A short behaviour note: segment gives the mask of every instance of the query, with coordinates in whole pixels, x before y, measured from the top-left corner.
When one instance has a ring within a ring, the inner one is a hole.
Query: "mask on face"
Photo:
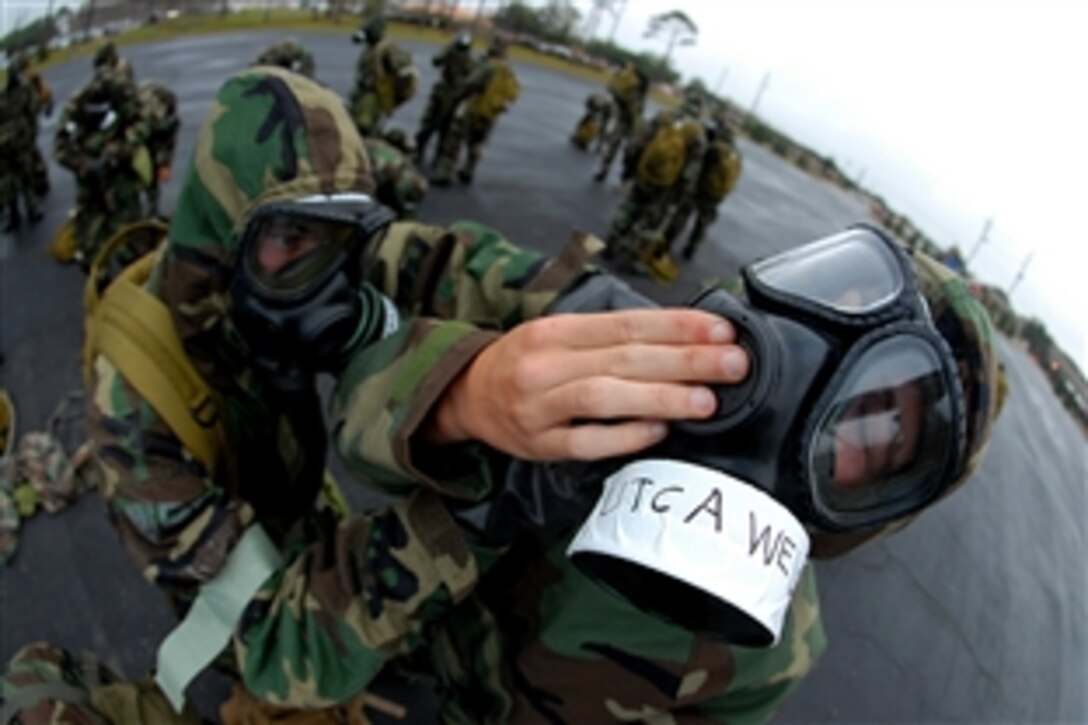
[[[586,466],[514,464],[506,480],[506,518],[514,507],[520,520],[545,521],[553,510],[569,523],[575,510],[582,520],[567,553],[583,571],[638,606],[701,634],[751,647],[777,643],[792,594],[807,558],[810,532],[848,532],[908,518],[936,500],[953,480],[961,463],[965,418],[959,380],[951,352],[933,326],[905,251],[873,229],[860,226],[752,265],[742,270],[747,300],[713,289],[692,304],[731,320],[751,361],[750,373],[741,384],[717,388],[718,410],[710,420],[676,422],[665,441],[638,458]]]
[[[283,203],[271,203],[257,210],[247,222],[241,244],[240,260],[231,284],[231,322],[246,347],[247,359],[275,385],[285,390],[300,390],[312,386],[317,371],[336,371],[347,351],[366,341],[379,338],[397,327],[399,320],[393,304],[364,281],[367,243],[395,219],[392,212],[361,193],[310,197]]]

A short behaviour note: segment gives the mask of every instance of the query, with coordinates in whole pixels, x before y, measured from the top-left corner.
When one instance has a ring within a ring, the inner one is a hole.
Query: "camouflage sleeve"
[[[793,598],[779,644],[767,649],[733,648],[735,675],[729,689],[724,695],[700,704],[697,709],[717,721],[733,723],[762,723],[768,721],[816,664],[826,647],[826,639],[821,620],[815,573],[811,562],[804,569]]]
[[[508,329],[525,320],[541,316],[560,295],[594,268],[587,262],[599,243],[590,236],[575,234],[561,254],[554,258],[517,248],[497,232],[472,222],[456,222],[449,229],[405,222],[392,225],[380,249],[371,279],[411,321],[387,338],[357,353],[340,378],[332,410],[337,448],[344,461],[357,476],[392,493],[402,494],[422,484],[449,496],[476,500],[490,493],[496,454],[481,444],[429,447],[418,435],[447,386],[495,336],[476,327]]]
[[[247,689],[261,700],[293,707],[317,707],[344,702],[360,694],[388,658],[417,646],[425,623],[441,616],[470,592],[478,577],[475,562],[442,503],[434,493],[420,489],[394,507],[337,523],[332,517],[313,514],[281,548],[284,562],[264,583],[246,607],[235,632],[234,652]],[[249,505],[220,486],[184,448],[149,407],[101,356],[96,362],[96,379],[90,413],[90,432],[103,473],[103,489],[112,519],[128,552],[136,559],[145,577],[184,603],[193,601],[201,585],[218,575],[254,514]]]

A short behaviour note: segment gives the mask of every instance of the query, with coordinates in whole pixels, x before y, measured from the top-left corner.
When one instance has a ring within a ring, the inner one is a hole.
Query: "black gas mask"
[[[364,280],[369,261],[370,242],[396,218],[392,212],[362,193],[317,196],[261,206],[248,220],[241,241],[239,262],[230,286],[232,305],[231,322],[246,348],[246,359],[266,376],[272,384],[289,392],[312,387],[317,372],[336,372],[350,349],[390,333],[400,322],[394,305]]]
[[[513,464],[486,520],[525,521],[563,535],[578,529],[567,553],[583,571],[644,610],[654,612],[694,632],[748,646],[765,646],[776,642],[808,552],[808,532],[850,532],[905,519],[935,501],[953,481],[961,463],[965,419],[963,397],[952,354],[930,320],[927,305],[915,286],[913,267],[906,251],[873,228],[857,227],[743,268],[744,298],[715,289],[702,294],[691,304],[729,319],[751,361],[750,372],[741,384],[717,387],[718,409],[710,420],[674,422],[665,441],[635,458],[588,464]]]

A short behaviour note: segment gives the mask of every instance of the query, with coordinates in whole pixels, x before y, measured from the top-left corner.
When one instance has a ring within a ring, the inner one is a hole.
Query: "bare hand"
[[[748,355],[735,344],[735,329],[719,316],[692,309],[643,309],[604,313],[554,315],[521,324],[484,349],[451,385],[440,402],[427,437],[438,443],[476,439],[525,460],[591,460],[632,453],[660,441],[666,433],[665,420],[709,418],[717,402],[707,383],[738,383],[748,373]]]

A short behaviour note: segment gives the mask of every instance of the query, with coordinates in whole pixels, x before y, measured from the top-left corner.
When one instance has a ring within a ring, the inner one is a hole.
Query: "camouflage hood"
[[[241,72],[228,79],[218,91],[200,133],[171,225],[156,289],[170,308],[186,348],[200,369],[213,383],[225,316],[229,310],[228,288],[245,224],[256,209],[265,204],[309,195],[354,192],[373,193],[374,185],[365,148],[338,95],[304,77],[271,67],[256,67]]]

